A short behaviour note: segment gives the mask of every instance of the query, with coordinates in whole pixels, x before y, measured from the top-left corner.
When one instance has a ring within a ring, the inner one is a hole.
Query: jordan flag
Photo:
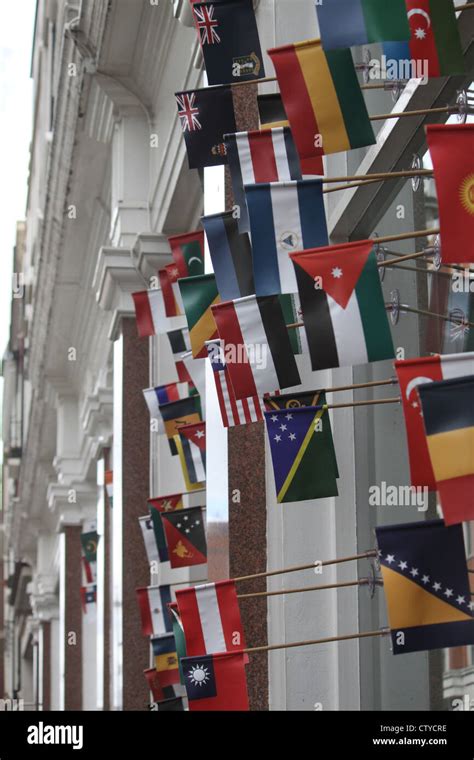
[[[186,651],[188,656],[238,651],[245,648],[245,640],[234,580],[226,580],[177,590],[176,599],[186,640]]]
[[[446,525],[474,519],[474,375],[471,375],[418,386],[422,406],[423,416],[428,448]]]
[[[437,486],[430,459],[425,432],[421,407],[417,391],[419,385],[467,375],[474,375],[474,352],[445,355],[439,355],[396,361],[394,364],[398,377],[405,421],[410,469],[412,486],[421,487],[427,487],[431,490],[436,490]]]
[[[164,585],[162,586],[152,586],[136,589],[141,621],[142,631],[143,636],[149,636],[168,633],[172,631],[172,622],[168,612],[167,606],[171,601],[170,585]]]
[[[474,248],[473,244],[474,234],[474,124],[446,124],[444,125],[428,125],[427,130],[427,140],[433,165],[439,209],[442,256],[443,263],[474,263]]]
[[[394,654],[403,654],[411,652],[474,644],[474,605],[470,591],[462,525],[446,527],[441,520],[428,521],[393,525],[375,528]]]
[[[351,366],[394,357],[394,348],[386,312],[372,241],[359,241],[290,254],[295,265],[304,323],[313,371],[343,366]]]
[[[185,567],[207,563],[207,550],[203,516],[201,507],[194,507],[188,509],[165,513],[161,513],[161,516],[166,538],[170,563],[172,568]]]
[[[180,426],[178,430],[184,454],[189,479],[193,484],[198,483],[203,483],[206,479],[206,426],[205,422],[196,423]]]
[[[209,655],[183,658],[182,663],[186,689],[190,711],[249,711],[249,705],[245,668],[245,656],[241,653],[227,654]]]
[[[168,241],[170,245],[173,259],[178,269],[179,277],[197,276],[204,273],[204,230],[196,230],[198,231],[177,235],[169,236]]]
[[[214,306],[213,311],[220,337],[224,344],[225,360],[237,400],[256,396],[260,397],[269,392],[301,384],[300,378],[282,309],[278,296],[259,297],[250,296]]]

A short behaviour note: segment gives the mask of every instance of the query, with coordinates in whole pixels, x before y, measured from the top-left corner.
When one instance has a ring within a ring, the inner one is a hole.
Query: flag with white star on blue
[[[290,409],[284,409],[265,412],[265,419],[272,458],[277,498],[277,503],[302,501],[311,499],[324,498],[338,495],[337,482],[337,465],[332,440],[328,439],[327,430],[330,434],[328,410],[325,406],[312,407],[312,406]]]
[[[462,526],[459,524],[447,527],[441,519],[423,522],[401,524],[376,528],[376,532],[394,654],[474,644],[474,599],[470,590]]]

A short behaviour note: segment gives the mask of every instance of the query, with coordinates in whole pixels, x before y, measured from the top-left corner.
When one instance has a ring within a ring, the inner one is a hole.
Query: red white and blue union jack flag
[[[213,44],[222,42],[216,30],[219,24],[218,20],[214,18],[214,6],[210,5],[209,7],[202,6],[193,8],[197,26],[201,36],[201,43],[213,45]]]
[[[178,114],[180,119],[183,132],[189,131],[193,131],[202,129],[202,126],[198,118],[199,114],[199,110],[195,105],[195,93],[185,94],[185,92],[175,96],[178,104]]]

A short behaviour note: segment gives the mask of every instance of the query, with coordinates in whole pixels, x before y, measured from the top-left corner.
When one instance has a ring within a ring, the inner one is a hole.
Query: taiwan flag
[[[249,705],[245,669],[245,655],[240,653],[205,655],[198,657],[187,657],[182,659],[182,664],[190,711],[249,711]]]

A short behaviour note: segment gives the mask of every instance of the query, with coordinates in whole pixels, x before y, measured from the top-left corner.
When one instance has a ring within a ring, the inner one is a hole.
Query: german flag
[[[178,280],[188,325],[193,358],[207,357],[207,349],[204,342],[218,337],[216,324],[210,307],[221,302],[214,274],[208,274],[184,278]]]
[[[420,385],[418,389],[422,407],[429,454],[443,510],[445,523],[449,525],[474,519],[474,376],[467,376]]]
[[[376,527],[376,533],[394,654],[474,644],[474,601],[471,601],[462,525],[446,527],[441,520]]]
[[[287,114],[300,159],[307,159],[318,155],[335,153],[374,144],[375,138],[349,49],[324,51],[319,40],[307,40],[272,49],[267,52],[274,63],[284,107]],[[319,134],[322,139],[322,146],[314,139]]]

